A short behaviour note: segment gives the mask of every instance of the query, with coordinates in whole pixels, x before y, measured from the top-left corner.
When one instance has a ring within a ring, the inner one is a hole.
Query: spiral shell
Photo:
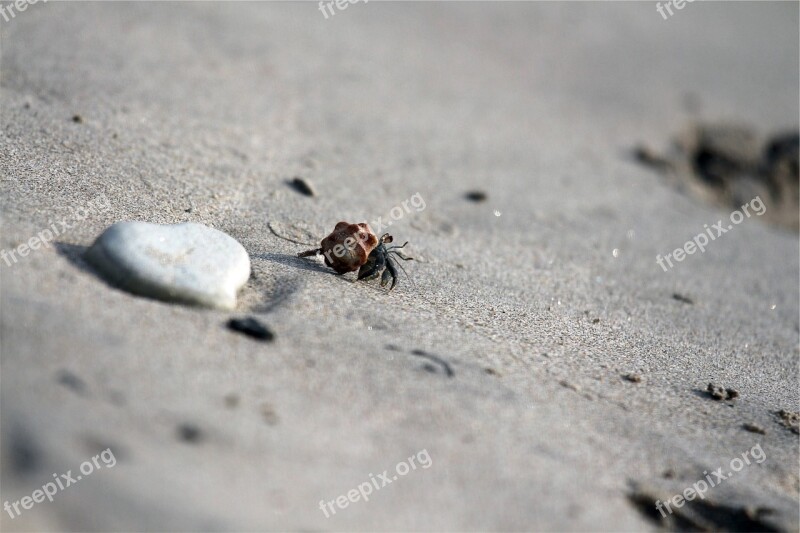
[[[321,241],[321,251],[324,257],[325,264],[334,269],[339,274],[355,271],[365,264],[370,254],[378,244],[378,239],[367,223],[361,223],[353,224],[344,221],[337,223],[332,233]]]

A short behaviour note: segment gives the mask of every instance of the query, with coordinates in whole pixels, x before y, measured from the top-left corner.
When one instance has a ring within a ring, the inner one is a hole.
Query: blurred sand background
[[[798,530],[798,436],[776,422],[775,410],[798,411],[798,235],[751,218],[666,273],[654,262],[729,213],[681,194],[628,155],[638,142],[662,147],[693,119],[741,121],[765,133],[798,127],[798,4],[694,2],[664,21],[651,2],[539,3],[357,3],[325,20],[316,3],[93,3],[39,2],[0,27],[2,249],[11,249],[102,194],[111,206],[77,223],[48,247],[0,269],[2,500],[16,500],[109,446],[119,460],[12,520],[2,511],[2,530],[641,530],[661,527],[635,498],[670,497],[760,443],[768,460],[746,467],[706,495],[715,528],[736,528],[748,508],[772,508],[761,525]],[[234,313],[201,310],[139,298],[107,286],[79,258],[106,226],[120,220],[204,223],[236,237],[250,253],[253,273]],[[293,257],[307,247],[275,235],[322,237],[338,220],[372,221],[417,192],[426,206],[394,223],[389,231],[417,257],[392,293],[335,275],[319,262]],[[319,500],[331,500],[424,448],[433,462],[326,519]],[[224,328],[228,317],[258,315],[276,334],[275,343],[261,344]],[[710,381],[740,391],[736,402],[716,402],[702,392]],[[313,182],[317,196],[306,198],[285,185],[296,175]],[[485,203],[465,200],[469,190],[486,191]],[[747,422],[764,427],[766,435],[744,431]],[[686,506],[687,521],[707,508]],[[638,384],[621,378],[630,372],[642,376]]]

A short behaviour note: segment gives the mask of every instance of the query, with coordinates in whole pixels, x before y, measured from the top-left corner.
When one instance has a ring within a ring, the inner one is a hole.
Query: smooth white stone
[[[109,282],[129,292],[161,300],[229,310],[235,308],[237,292],[250,276],[250,259],[242,245],[229,235],[201,224],[187,223],[164,225],[141,222],[118,222],[106,229],[86,253],[86,259]]]

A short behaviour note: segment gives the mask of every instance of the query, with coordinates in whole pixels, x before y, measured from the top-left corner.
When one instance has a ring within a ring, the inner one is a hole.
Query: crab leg
[[[397,272],[393,263],[392,259],[387,257],[386,264],[386,269],[383,273],[381,277],[381,286],[385,287],[391,278],[391,285],[388,291],[390,291],[395,287],[397,280]]]

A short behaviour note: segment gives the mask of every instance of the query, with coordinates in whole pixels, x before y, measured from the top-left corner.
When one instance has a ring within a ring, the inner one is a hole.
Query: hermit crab
[[[406,246],[408,242],[400,246],[385,246],[393,242],[393,237],[386,232],[378,239],[367,223],[352,224],[344,221],[337,223],[332,233],[323,239],[319,248],[299,253],[297,257],[307,257],[322,254],[326,265],[334,269],[337,273],[342,274],[358,270],[358,280],[371,280],[381,276],[381,286],[385,287],[391,280],[390,291],[396,286],[398,272],[397,268],[403,269],[395,260],[394,256],[406,261],[414,259],[398,251]]]

